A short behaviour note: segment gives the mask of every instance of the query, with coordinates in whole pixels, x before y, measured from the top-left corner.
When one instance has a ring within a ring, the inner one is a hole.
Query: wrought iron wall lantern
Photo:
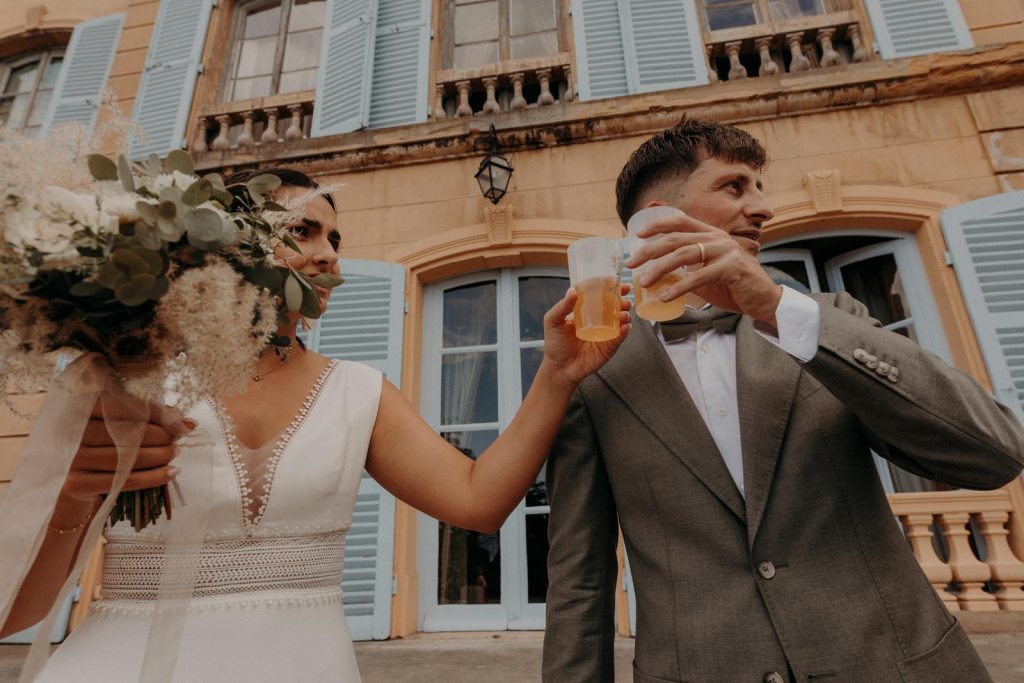
[[[490,148],[488,153],[481,163],[475,175],[483,196],[496,205],[507,192],[513,169],[506,157],[501,156],[495,128],[493,124],[489,128],[489,144]]]

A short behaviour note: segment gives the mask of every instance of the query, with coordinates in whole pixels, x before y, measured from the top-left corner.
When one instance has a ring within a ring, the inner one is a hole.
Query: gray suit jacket
[[[948,613],[918,565],[889,508],[869,448],[909,471],[962,488],[999,488],[1019,474],[1024,462],[1024,434],[1016,418],[967,376],[900,335],[880,329],[859,302],[842,294],[820,296],[821,330],[816,357],[802,365],[759,336],[745,317],[737,329],[737,380],[746,499],[740,495],[711,436],[650,325],[638,322],[615,358],[579,386],[549,460],[547,482],[550,503],[547,615],[543,669],[548,682],[613,680],[613,605],[618,527],[622,529],[635,587],[637,616],[634,668],[636,681],[742,682],[793,680],[958,682],[989,680],[983,666],[958,622]],[[899,370],[884,377],[863,362],[865,351]]]

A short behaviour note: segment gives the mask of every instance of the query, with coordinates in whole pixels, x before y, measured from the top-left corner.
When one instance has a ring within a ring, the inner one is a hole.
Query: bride
[[[332,360],[297,345],[284,360],[268,348],[259,359],[246,391],[205,403],[187,417],[150,423],[125,490],[148,489],[176,480],[186,501],[206,484],[210,508],[196,578],[177,649],[174,681],[359,681],[359,673],[341,605],[341,576],[345,542],[363,469],[399,499],[448,524],[489,533],[495,532],[535,480],[577,383],[608,360],[629,330],[628,302],[622,301],[620,338],[606,343],[579,342],[569,319],[577,295],[571,291],[545,315],[544,360],[515,420],[477,460],[471,460],[432,430],[398,391],[376,371],[358,363]],[[101,594],[86,619],[48,661],[39,681],[98,680],[113,683],[139,680],[165,555],[168,523],[164,520],[138,533],[125,521],[107,529]],[[33,625],[45,615],[77,556],[82,533],[111,484],[118,457],[96,408],[83,437],[36,560],[1,631],[0,637]],[[333,201],[323,193],[303,203],[302,216],[289,229],[301,252],[281,249],[290,266],[307,274],[338,273],[340,238]],[[275,198],[280,204],[309,195],[317,183],[299,172],[271,168],[283,182]],[[206,434],[205,468],[172,463],[179,448],[195,435]],[[291,315],[279,333],[295,338],[298,315]],[[321,306],[325,307],[330,291],[320,289]],[[227,182],[245,182],[244,174]]]

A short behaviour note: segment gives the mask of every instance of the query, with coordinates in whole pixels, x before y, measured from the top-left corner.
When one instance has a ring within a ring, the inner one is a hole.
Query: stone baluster
[[[574,96],[575,83],[573,75],[571,65],[563,65],[563,73],[567,86],[565,94],[562,99],[563,102],[573,102]]]
[[[770,52],[772,37],[763,37],[755,40],[755,46],[759,54],[760,58],[759,76],[772,76],[777,74],[779,70],[778,66],[772,58]]]
[[[747,69],[741,63],[739,54],[741,47],[741,41],[726,43],[724,46],[730,62],[730,69],[728,75],[729,80],[733,80],[748,77]]]
[[[957,597],[961,607],[966,611],[996,611],[1000,608],[994,595],[983,591],[983,584],[992,578],[991,570],[988,565],[977,559],[970,548],[968,524],[970,516],[966,511],[961,513],[944,513],[940,515],[940,527],[947,541],[949,549],[949,562],[955,581],[963,587]]]
[[[803,32],[798,32],[785,35],[785,40],[791,52],[790,73],[797,73],[807,71],[811,69],[811,64],[809,59],[803,54],[802,47]]]
[[[225,114],[214,117],[219,124],[218,133],[211,146],[213,150],[221,151],[229,149],[230,143],[228,135],[230,126],[230,116]]]
[[[243,125],[243,129],[237,140],[237,148],[244,149],[254,146],[255,139],[253,133],[253,126],[254,112],[250,110],[242,113]]]
[[[552,71],[550,68],[536,70],[536,74],[540,87],[540,94],[537,101],[539,106],[549,106],[555,104],[555,99],[550,89],[550,83]]]
[[[823,28],[816,31],[816,37],[823,53],[820,62],[820,67],[829,67],[838,65],[841,61],[841,57],[834,47],[833,40],[836,32],[836,28]]]
[[[196,134],[195,135],[192,147],[192,151],[200,153],[208,151],[207,139],[208,125],[207,117],[203,116],[200,116],[197,122]]]
[[[934,517],[930,514],[909,514],[901,518],[914,554],[926,576],[949,611],[960,611],[955,595],[945,590],[952,578],[952,570],[949,565],[941,561],[934,549],[932,542],[933,533],[931,529]]]
[[[513,96],[510,105],[510,110],[517,110],[526,109],[528,105],[523,93],[523,88],[525,77],[524,72],[508,74],[513,86]]]
[[[444,103],[445,88],[444,84],[436,84],[436,98],[433,116],[436,119],[447,119],[447,114],[445,110]]]
[[[1006,526],[1009,520],[1009,513],[1005,511],[987,511],[978,513],[978,519],[988,551],[987,563],[992,573],[992,579],[999,583],[1000,590],[996,595],[997,602],[1003,610],[1024,611],[1024,562],[1017,558],[1008,543],[1009,532]]]
[[[285,133],[285,140],[289,141],[294,140],[299,140],[303,138],[302,122],[303,110],[302,104],[293,104],[288,107],[290,114],[290,123]]]
[[[456,117],[473,116],[473,111],[469,102],[470,94],[470,80],[456,81],[455,85],[459,96],[459,102],[456,111]]]
[[[263,144],[279,142],[278,123],[279,113],[277,107],[264,109],[264,113],[266,117],[266,123],[260,139]]]
[[[482,112],[486,114],[498,113],[501,110],[496,98],[496,94],[498,78],[496,77],[487,77],[481,79],[486,91],[486,100],[482,108]]]
[[[714,46],[709,43],[706,47],[706,58],[709,83],[715,83],[720,81],[715,65],[715,60],[713,54]]]
[[[865,62],[868,58],[866,50],[863,43],[860,28],[858,24],[852,24],[847,27],[847,33],[853,47],[852,60],[855,63]]]

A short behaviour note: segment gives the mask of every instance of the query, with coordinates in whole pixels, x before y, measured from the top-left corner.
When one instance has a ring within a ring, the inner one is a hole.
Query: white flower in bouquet
[[[150,178],[143,178],[143,185],[148,191],[154,195],[159,195],[161,191],[169,187],[173,187],[183,191],[189,187],[196,181],[196,177],[176,170],[169,173],[164,173],[158,174]]]
[[[56,219],[49,214],[39,210],[32,206],[22,206],[9,214],[3,233],[3,240],[20,251],[35,250],[59,259],[72,258],[77,255],[72,242],[75,229],[73,225],[66,220]]]

